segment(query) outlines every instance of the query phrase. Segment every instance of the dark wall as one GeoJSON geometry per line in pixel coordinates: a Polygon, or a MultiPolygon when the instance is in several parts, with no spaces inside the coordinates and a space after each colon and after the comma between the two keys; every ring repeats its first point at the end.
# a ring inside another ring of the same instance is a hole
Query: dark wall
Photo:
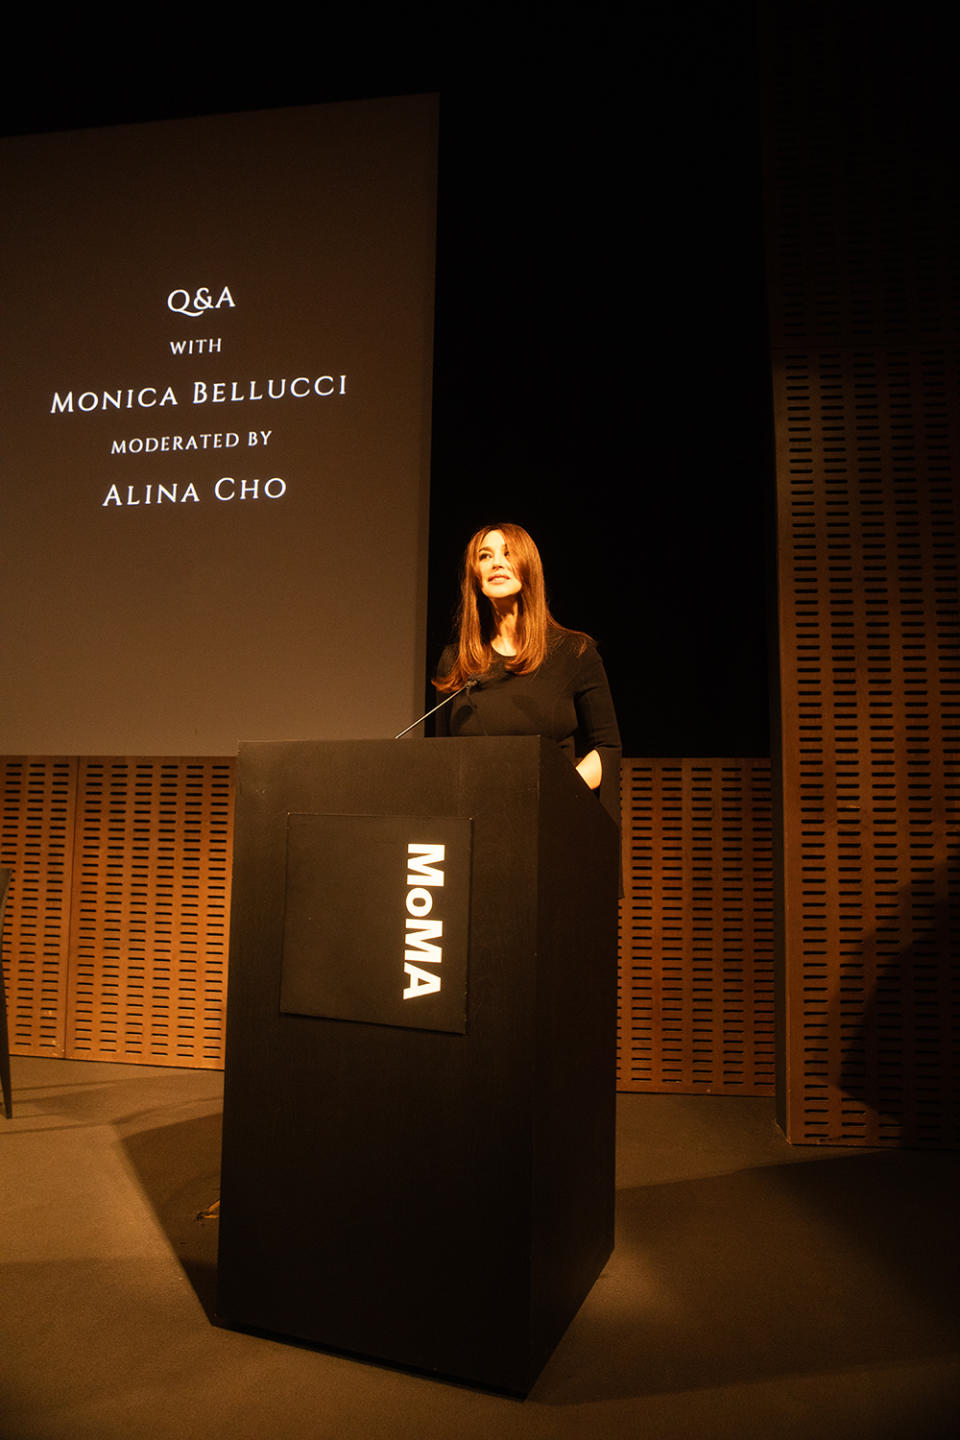
{"type": "Polygon", "coordinates": [[[600,639],[615,690],[628,754],[766,754],[765,509],[770,488],[768,376],[759,231],[759,169],[751,6],[728,1],[690,6],[541,5],[418,7],[386,23],[374,7],[352,7],[349,17],[319,13],[309,44],[289,30],[253,43],[219,30],[165,31],[130,53],[108,53],[88,36],[44,36],[49,89],[7,94],[1,122],[6,133],[427,90],[441,93],[441,162],[428,655],[435,657],[448,636],[460,552],[469,532],[492,517],[524,523],[542,546],[554,613],[600,639]]]}

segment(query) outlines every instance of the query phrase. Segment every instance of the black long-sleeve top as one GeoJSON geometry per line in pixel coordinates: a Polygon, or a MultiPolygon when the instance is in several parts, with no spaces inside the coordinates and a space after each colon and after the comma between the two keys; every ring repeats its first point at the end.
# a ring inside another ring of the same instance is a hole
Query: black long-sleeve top
{"type": "MultiPolygon", "coordinates": [[[[613,703],[604,667],[595,643],[588,639],[580,654],[583,636],[560,632],[549,637],[546,659],[536,672],[524,676],[508,671],[504,658],[496,655],[490,668],[475,687],[459,695],[437,715],[437,735],[457,736],[541,735],[554,739],[572,763],[595,748],[600,756],[603,774],[597,796],[619,825],[619,781],[621,742],[613,703]]],[[[455,662],[456,649],[450,645],[443,651],[437,671],[439,678],[447,674],[455,662]]]]}

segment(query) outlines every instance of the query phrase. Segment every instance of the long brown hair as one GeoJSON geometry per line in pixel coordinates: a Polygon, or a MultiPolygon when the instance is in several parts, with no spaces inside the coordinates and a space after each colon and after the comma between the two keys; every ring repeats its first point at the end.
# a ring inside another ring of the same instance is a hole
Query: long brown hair
{"type": "Polygon", "coordinates": [[[517,653],[505,659],[507,669],[516,674],[531,674],[542,665],[552,637],[562,634],[577,636],[581,653],[590,638],[580,632],[566,630],[554,620],[547,605],[542,563],[536,544],[523,528],[512,523],[494,522],[476,530],[464,552],[457,626],[457,653],[450,671],[433,682],[438,690],[447,692],[460,688],[470,679],[485,674],[489,669],[495,653],[491,644],[498,632],[494,609],[482,592],[479,573],[479,554],[485,537],[493,531],[501,532],[511,562],[521,583],[516,629],[517,653]]]}

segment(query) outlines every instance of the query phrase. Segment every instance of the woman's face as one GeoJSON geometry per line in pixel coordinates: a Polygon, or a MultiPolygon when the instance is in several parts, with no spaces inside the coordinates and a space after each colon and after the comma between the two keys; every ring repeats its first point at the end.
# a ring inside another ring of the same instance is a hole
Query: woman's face
{"type": "Polygon", "coordinates": [[[477,557],[477,567],[482,593],[493,602],[518,594],[522,588],[522,583],[511,559],[505,539],[499,530],[491,530],[484,535],[477,557]]]}

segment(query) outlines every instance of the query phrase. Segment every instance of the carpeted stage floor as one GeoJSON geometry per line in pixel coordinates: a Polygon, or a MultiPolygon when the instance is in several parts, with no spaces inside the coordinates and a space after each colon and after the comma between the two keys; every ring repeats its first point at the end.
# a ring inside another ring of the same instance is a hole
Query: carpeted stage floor
{"type": "Polygon", "coordinates": [[[778,1134],[769,1101],[672,1096],[619,1097],[618,1241],[615,1254],[527,1400],[518,1401],[290,1344],[220,1329],[212,1321],[217,1220],[204,1214],[217,1199],[221,1074],[38,1059],[13,1060],[14,1120],[0,1120],[0,1437],[4,1440],[277,1440],[568,1440],[754,1440],[943,1440],[960,1432],[956,1153],[793,1149],[778,1134]]]}

